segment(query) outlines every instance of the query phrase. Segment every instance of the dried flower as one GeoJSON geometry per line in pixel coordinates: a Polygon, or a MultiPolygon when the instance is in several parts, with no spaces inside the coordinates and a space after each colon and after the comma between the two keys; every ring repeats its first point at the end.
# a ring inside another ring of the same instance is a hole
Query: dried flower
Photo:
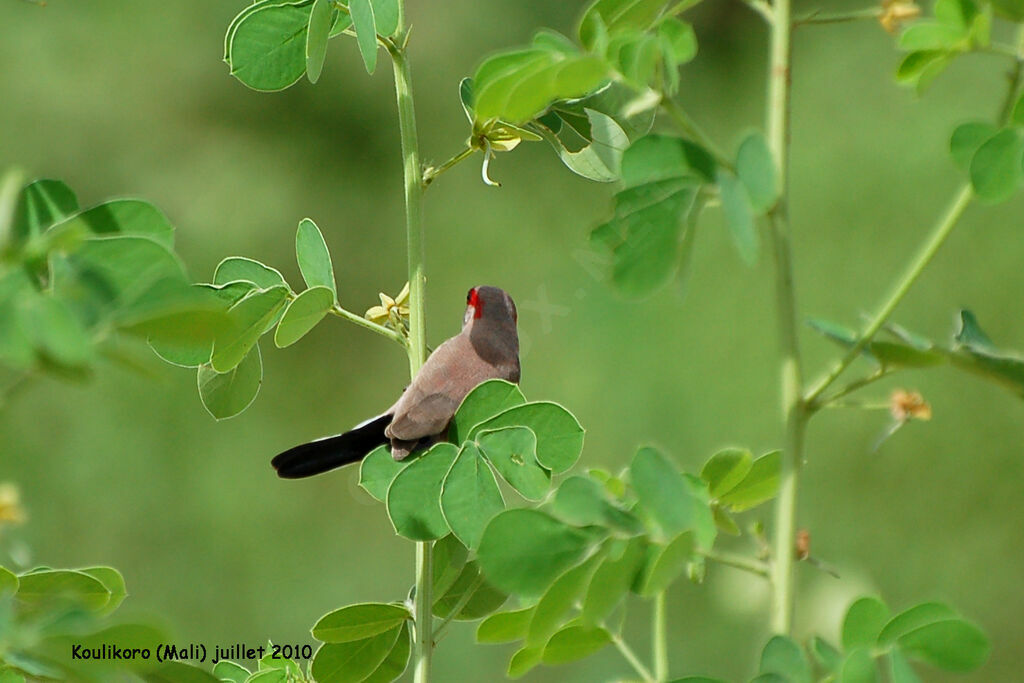
{"type": "Polygon", "coordinates": [[[900,28],[902,24],[920,16],[921,12],[920,7],[911,0],[883,0],[882,5],[882,11],[879,17],[879,23],[888,33],[893,34],[900,28]]]}
{"type": "Polygon", "coordinates": [[[795,541],[795,555],[798,560],[806,560],[810,554],[810,545],[811,541],[810,532],[806,529],[800,529],[797,533],[795,541]]]}
{"type": "Polygon", "coordinates": [[[19,524],[25,521],[26,514],[20,503],[20,493],[16,485],[8,482],[0,483],[0,526],[7,524],[19,524]]]}
{"type": "Polygon", "coordinates": [[[899,424],[913,419],[924,420],[930,420],[932,416],[932,410],[930,404],[925,401],[919,392],[910,392],[903,389],[897,389],[892,392],[889,402],[890,413],[899,424]]]}

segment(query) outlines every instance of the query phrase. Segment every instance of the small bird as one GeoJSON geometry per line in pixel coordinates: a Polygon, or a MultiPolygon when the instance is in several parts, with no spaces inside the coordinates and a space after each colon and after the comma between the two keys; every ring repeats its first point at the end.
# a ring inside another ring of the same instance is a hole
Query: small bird
{"type": "Polygon", "coordinates": [[[470,288],[461,332],[443,343],[432,353],[413,380],[393,406],[383,413],[360,424],[347,432],[297,446],[274,457],[271,463],[281,478],[304,478],[361,460],[377,446],[390,442],[393,458],[400,461],[413,452],[427,447],[446,438],[448,425],[465,396],[478,384],[489,379],[502,379],[517,383],[520,379],[519,344],[517,330],[517,311],[512,298],[500,288],[488,286],[470,288]]]}

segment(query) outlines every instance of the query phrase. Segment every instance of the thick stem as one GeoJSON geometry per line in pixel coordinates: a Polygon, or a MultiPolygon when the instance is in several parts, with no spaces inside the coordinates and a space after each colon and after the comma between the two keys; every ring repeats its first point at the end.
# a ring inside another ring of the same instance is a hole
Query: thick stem
{"type": "MultiPolygon", "coordinates": [[[[409,302],[409,330],[407,350],[411,377],[415,377],[425,361],[426,352],[424,311],[425,287],[424,252],[422,229],[422,203],[423,185],[411,82],[411,72],[406,52],[401,10],[403,3],[399,3],[400,15],[398,35],[403,37],[387,47],[392,58],[402,147],[408,262],[409,302]]],[[[431,658],[433,646],[432,585],[432,546],[429,541],[416,544],[415,593],[415,634],[412,654],[415,683],[426,683],[430,680],[431,658]]]]}
{"type": "Polygon", "coordinates": [[[667,643],[666,614],[666,591],[662,590],[655,597],[653,615],[653,631],[652,635],[653,645],[653,657],[656,680],[662,683],[668,680],[669,670],[667,643]]]}
{"type": "Polygon", "coordinates": [[[773,561],[771,565],[772,598],[771,627],[775,633],[788,634],[791,630],[794,600],[793,573],[799,474],[803,459],[803,437],[806,424],[806,415],[802,398],[802,374],[797,332],[796,305],[787,213],[788,189],[789,104],[790,100],[791,11],[790,0],[776,0],[773,6],[771,26],[771,55],[767,112],[768,141],[776,162],[779,177],[780,199],[770,218],[776,268],[776,285],[777,311],[780,341],[782,414],[785,434],[780,475],[780,488],[775,508],[773,561]]]}

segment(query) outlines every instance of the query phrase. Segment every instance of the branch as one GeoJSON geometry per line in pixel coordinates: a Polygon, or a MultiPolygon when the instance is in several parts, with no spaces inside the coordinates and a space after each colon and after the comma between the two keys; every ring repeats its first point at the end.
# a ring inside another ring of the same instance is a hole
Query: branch
{"type": "Polygon", "coordinates": [[[406,347],[408,342],[405,337],[396,331],[374,322],[347,310],[336,304],[330,311],[331,314],[349,321],[364,328],[386,337],[406,347]]]}
{"type": "Polygon", "coordinates": [[[476,150],[470,146],[463,150],[439,166],[437,167],[427,167],[423,173],[423,178],[422,182],[424,189],[428,186],[439,176],[459,163],[471,156],[476,150]]]}
{"type": "Polygon", "coordinates": [[[679,104],[669,97],[663,95],[660,102],[661,107],[674,121],[684,134],[688,135],[710,152],[719,165],[734,171],[734,166],[732,162],[717,146],[708,135],[704,133],[679,104]]]}
{"type": "Polygon", "coordinates": [[[804,25],[844,23],[863,20],[875,20],[879,18],[884,11],[882,7],[872,7],[844,13],[822,13],[819,9],[793,21],[794,28],[804,25]]]}
{"type": "Polygon", "coordinates": [[[647,683],[655,683],[658,681],[653,676],[650,671],[639,659],[633,651],[623,640],[619,634],[611,634],[612,642],[627,661],[641,677],[647,683]]]}
{"type": "Polygon", "coordinates": [[[700,553],[706,558],[723,565],[728,566],[754,574],[763,578],[769,578],[769,566],[766,562],[741,555],[727,552],[705,551],[700,553]]]}

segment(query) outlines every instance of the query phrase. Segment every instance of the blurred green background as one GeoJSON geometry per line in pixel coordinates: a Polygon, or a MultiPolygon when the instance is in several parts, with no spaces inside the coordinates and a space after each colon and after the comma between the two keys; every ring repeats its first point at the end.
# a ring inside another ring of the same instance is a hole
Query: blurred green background
{"type": "MultiPolygon", "coordinates": [[[[343,429],[387,406],[407,381],[402,351],[359,328],[331,319],[289,350],[265,348],[265,384],[255,404],[239,418],[216,424],[198,402],[193,372],[161,366],[154,381],[106,367],[85,385],[40,379],[0,413],[0,479],[18,483],[31,520],[5,540],[10,551],[31,550],[31,562],[55,566],[114,565],[125,574],[131,594],[125,608],[165,618],[183,640],[208,643],[309,642],[308,628],[322,613],[348,602],[401,599],[412,580],[412,546],[394,536],[381,507],[357,488],[355,468],[296,483],[274,478],[268,457],[298,442],[343,429]]],[[[366,77],[352,40],[333,40],[322,82],[268,95],[250,92],[220,62],[224,29],[245,0],[142,2],[49,0],[47,6],[3,0],[0,5],[0,165],[19,164],[33,176],[63,178],[86,206],[113,196],[142,196],[163,209],[177,227],[178,246],[195,279],[208,279],[220,258],[237,254],[261,259],[299,283],[293,248],[295,225],[307,214],[318,222],[334,254],[341,304],[360,312],[405,283],[400,164],[390,69],[366,77]]],[[[448,173],[427,192],[428,335],[432,346],[458,331],[466,288],[485,283],[506,287],[519,303],[525,394],[568,405],[589,431],[581,466],[622,467],[639,443],[658,443],[692,471],[722,445],[745,445],[760,453],[780,444],[771,260],[765,252],[755,268],[741,266],[715,210],[703,221],[687,291],[673,285],[646,302],[623,301],[592,275],[585,236],[609,212],[611,188],[572,176],[542,144],[525,145],[490,166],[501,190],[480,183],[478,158],[448,173]]],[[[1024,405],[1009,392],[949,370],[901,375],[892,385],[921,390],[935,408],[932,422],[911,424],[872,453],[888,418],[883,412],[829,411],[811,426],[799,523],[811,531],[813,554],[840,569],[840,581],[801,565],[797,636],[835,636],[844,607],[859,593],[878,593],[897,609],[929,599],[948,600],[992,635],[993,656],[973,680],[1018,681],[1023,664],[1024,405]]],[[[1002,94],[1005,63],[990,55],[961,59],[922,99],[895,85],[893,39],[872,22],[798,29],[794,49],[792,208],[796,274],[801,317],[820,316],[855,326],[877,303],[961,182],[946,153],[948,134],[963,119],[991,117],[1002,94]]],[[[425,160],[442,161],[460,149],[467,132],[456,85],[490,51],[522,43],[541,25],[570,33],[585,2],[532,0],[418,2],[409,2],[420,139],[425,160]]],[[[971,307],[996,343],[1024,349],[1021,200],[993,208],[973,207],[895,318],[913,330],[947,340],[957,307],[971,307]]],[[[727,149],[761,120],[766,41],[760,24],[740,3],[707,1],[693,13],[702,54],[683,71],[682,101],[727,149]]],[[[669,596],[673,672],[737,678],[751,674],[767,632],[765,586],[731,569],[711,567],[705,586],[680,586],[669,596]]],[[[442,641],[436,663],[437,681],[500,681],[511,647],[472,645],[472,627],[458,626],[442,641]]],[[[599,681],[630,673],[612,648],[580,664],[533,671],[526,681],[599,681]]],[[[808,329],[801,338],[811,377],[825,368],[836,351],[808,329]]],[[[631,612],[629,637],[646,652],[649,628],[642,606],[631,612]]],[[[929,669],[925,680],[947,680],[929,669]]]]}

